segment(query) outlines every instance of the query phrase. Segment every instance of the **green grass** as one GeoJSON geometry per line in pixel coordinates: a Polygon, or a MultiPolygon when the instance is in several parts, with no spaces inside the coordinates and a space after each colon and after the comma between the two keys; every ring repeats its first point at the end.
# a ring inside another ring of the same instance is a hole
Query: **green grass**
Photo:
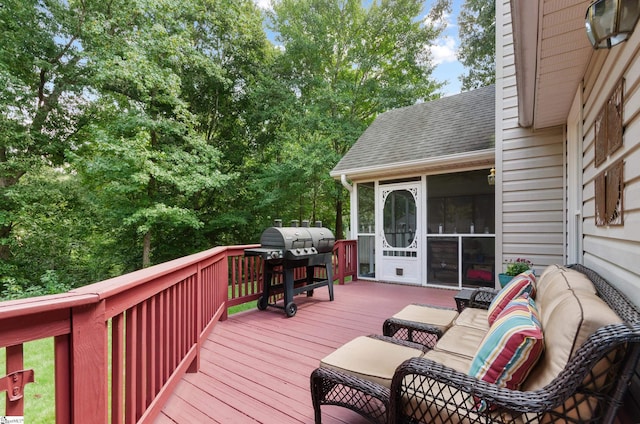
{"type": "MultiPolygon", "coordinates": [[[[257,307],[256,300],[248,302],[231,307],[228,310],[228,315],[247,310],[257,307]]],[[[246,285],[241,285],[236,288],[236,295],[241,296],[247,295],[248,290],[246,285]]],[[[228,288],[228,297],[229,299],[233,298],[233,291],[231,285],[228,288]]],[[[255,281],[251,293],[257,293],[258,289],[258,283],[255,281]]]]}
{"type": "Polygon", "coordinates": [[[257,302],[258,301],[255,300],[241,304],[228,308],[228,315],[232,315],[232,314],[248,310],[257,308],[257,302]]]}

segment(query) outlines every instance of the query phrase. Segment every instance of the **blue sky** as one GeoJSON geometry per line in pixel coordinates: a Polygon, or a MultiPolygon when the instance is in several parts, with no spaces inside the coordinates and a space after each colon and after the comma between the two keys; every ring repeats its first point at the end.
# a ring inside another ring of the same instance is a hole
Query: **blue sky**
{"type": "Polygon", "coordinates": [[[434,78],[439,81],[447,81],[447,83],[443,88],[443,94],[448,95],[460,93],[461,87],[461,83],[458,77],[464,73],[464,68],[460,62],[456,59],[456,50],[459,44],[457,19],[463,0],[453,0],[453,8],[452,12],[447,18],[447,26],[442,36],[431,49],[433,59],[436,66],[433,73],[434,78]]]}
{"type": "MultiPolygon", "coordinates": [[[[445,30],[441,38],[437,40],[434,46],[430,46],[435,68],[432,76],[437,80],[445,83],[442,90],[443,95],[450,95],[459,93],[461,89],[461,83],[458,77],[464,73],[464,69],[461,63],[456,59],[456,50],[459,45],[457,18],[462,4],[464,0],[452,0],[453,5],[451,14],[446,17],[447,25],[445,30]]],[[[253,0],[257,5],[264,9],[269,7],[270,0],[253,0]]],[[[434,0],[425,0],[425,9],[430,8],[434,0]]]]}

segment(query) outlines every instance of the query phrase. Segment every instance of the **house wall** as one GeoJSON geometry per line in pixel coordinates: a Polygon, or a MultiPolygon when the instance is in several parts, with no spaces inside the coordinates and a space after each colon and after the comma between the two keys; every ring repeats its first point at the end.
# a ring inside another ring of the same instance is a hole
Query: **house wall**
{"type": "Polygon", "coordinates": [[[584,247],[583,260],[585,265],[595,270],[616,285],[632,299],[636,305],[640,305],[640,239],[640,30],[638,26],[630,39],[626,42],[609,50],[599,50],[594,52],[584,77],[583,108],[584,123],[583,146],[583,239],[584,247]],[[624,188],[623,193],[624,221],[622,226],[595,226],[595,191],[594,177],[619,159],[624,159],[624,188]],[[594,125],[597,115],[610,96],[619,79],[624,77],[623,96],[623,121],[624,131],[622,147],[610,155],[604,163],[595,167],[595,130],[594,125]]]}
{"type": "MultiPolygon", "coordinates": [[[[584,89],[582,94],[583,102],[583,191],[583,261],[585,265],[595,270],[625,293],[636,305],[640,305],[640,215],[640,31],[637,26],[635,31],[628,41],[609,50],[595,50],[583,79],[584,89]],[[623,226],[595,226],[595,188],[594,178],[604,169],[620,159],[624,160],[623,226]],[[623,146],[611,154],[605,162],[595,167],[595,125],[596,117],[610,96],[615,85],[623,77],[623,146]]],[[[640,364],[629,389],[623,410],[627,417],[638,417],[640,413],[640,364]]]]}
{"type": "MultiPolygon", "coordinates": [[[[504,259],[526,250],[526,255],[534,259],[537,265],[554,260],[562,262],[569,256],[595,270],[627,295],[635,304],[640,306],[640,187],[640,27],[636,29],[628,41],[609,50],[594,50],[580,87],[576,87],[577,110],[573,109],[567,123],[568,138],[562,127],[536,131],[519,128],[517,124],[517,98],[509,0],[498,0],[496,4],[497,30],[496,161],[498,173],[496,195],[497,218],[502,229],[502,237],[497,233],[496,248],[504,259]],[[620,78],[624,78],[623,100],[623,146],[614,152],[599,166],[595,167],[595,120],[620,78]],[[624,159],[623,188],[623,226],[595,226],[595,178],[600,172],[620,159],[624,159]],[[571,214],[580,213],[578,222],[580,230],[567,237],[567,207],[571,214]],[[572,167],[566,168],[565,151],[572,157],[576,154],[577,173],[581,173],[581,178],[574,178],[572,167]],[[540,255],[540,238],[550,241],[550,255],[540,255]],[[530,213],[531,226],[527,226],[526,219],[521,216],[530,213]],[[542,170],[540,166],[543,160],[550,168],[542,170]],[[576,204],[570,206],[566,200],[577,199],[576,204]],[[551,234],[545,232],[554,228],[557,233],[551,234]],[[567,137],[572,144],[565,148],[567,137]],[[548,158],[543,159],[540,154],[550,154],[548,158]],[[543,213],[545,204],[550,210],[543,213]],[[576,234],[581,240],[573,240],[576,234]],[[577,184],[567,183],[578,180],[577,184]]],[[[622,409],[625,418],[620,422],[636,422],[640,412],[640,364],[622,409]]]]}
{"type": "Polygon", "coordinates": [[[514,48],[511,21],[510,4],[509,0],[499,0],[496,4],[497,41],[496,46],[496,165],[496,252],[497,262],[522,257],[532,260],[536,269],[540,271],[551,263],[563,263],[566,257],[565,246],[565,158],[564,127],[559,127],[534,131],[518,126],[518,102],[514,60],[514,48]]]}

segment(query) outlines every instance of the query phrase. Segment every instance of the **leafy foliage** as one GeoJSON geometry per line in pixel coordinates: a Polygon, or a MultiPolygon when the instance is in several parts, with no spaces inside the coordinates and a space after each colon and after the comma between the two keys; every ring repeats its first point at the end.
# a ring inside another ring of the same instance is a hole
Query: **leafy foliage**
{"type": "Polygon", "coordinates": [[[250,0],[5,0],[0,7],[0,207],[0,298],[13,298],[59,292],[219,245],[255,242],[274,218],[321,220],[343,237],[342,217],[348,206],[344,189],[328,173],[379,112],[437,97],[440,85],[430,77],[433,68],[427,47],[443,30],[442,15],[450,9],[450,0],[438,0],[426,15],[419,0],[276,0],[267,16],[250,0]],[[277,47],[267,40],[264,27],[265,18],[277,35],[277,47]]]}
{"type": "Polygon", "coordinates": [[[495,82],[495,0],[465,0],[458,18],[460,40],[461,44],[458,53],[458,58],[468,72],[461,77],[463,91],[470,90],[490,85],[495,82]]]}
{"type": "MultiPolygon", "coordinates": [[[[319,179],[328,178],[326,174],[348,150],[379,112],[438,97],[437,91],[441,86],[430,78],[433,68],[427,47],[442,32],[442,16],[450,7],[449,1],[441,0],[437,2],[425,19],[421,19],[423,2],[418,0],[374,1],[366,8],[360,0],[279,0],[274,2],[269,19],[284,51],[278,62],[283,72],[284,85],[296,96],[289,99],[293,106],[279,130],[280,151],[297,153],[279,159],[287,169],[299,169],[297,175],[305,175],[308,191],[297,190],[300,196],[306,196],[311,205],[333,203],[335,215],[328,223],[335,224],[337,236],[343,237],[342,220],[345,206],[344,191],[335,188],[337,183],[333,181],[318,182],[315,172],[321,169],[326,171],[319,179]],[[306,145],[308,150],[292,149],[291,144],[306,145]]],[[[310,218],[316,220],[318,210],[312,206],[310,218]]]]}
{"type": "Polygon", "coordinates": [[[518,258],[511,260],[506,261],[506,269],[505,274],[511,276],[516,276],[523,272],[529,270],[534,265],[531,261],[525,258],[518,258]]]}

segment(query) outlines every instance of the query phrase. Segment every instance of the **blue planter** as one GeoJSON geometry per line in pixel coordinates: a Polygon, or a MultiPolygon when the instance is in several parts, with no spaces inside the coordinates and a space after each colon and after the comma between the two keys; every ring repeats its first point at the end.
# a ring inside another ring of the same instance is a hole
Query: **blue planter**
{"type": "Polygon", "coordinates": [[[499,277],[499,282],[501,287],[504,288],[506,284],[510,282],[513,277],[509,275],[501,273],[497,276],[499,277]]]}

